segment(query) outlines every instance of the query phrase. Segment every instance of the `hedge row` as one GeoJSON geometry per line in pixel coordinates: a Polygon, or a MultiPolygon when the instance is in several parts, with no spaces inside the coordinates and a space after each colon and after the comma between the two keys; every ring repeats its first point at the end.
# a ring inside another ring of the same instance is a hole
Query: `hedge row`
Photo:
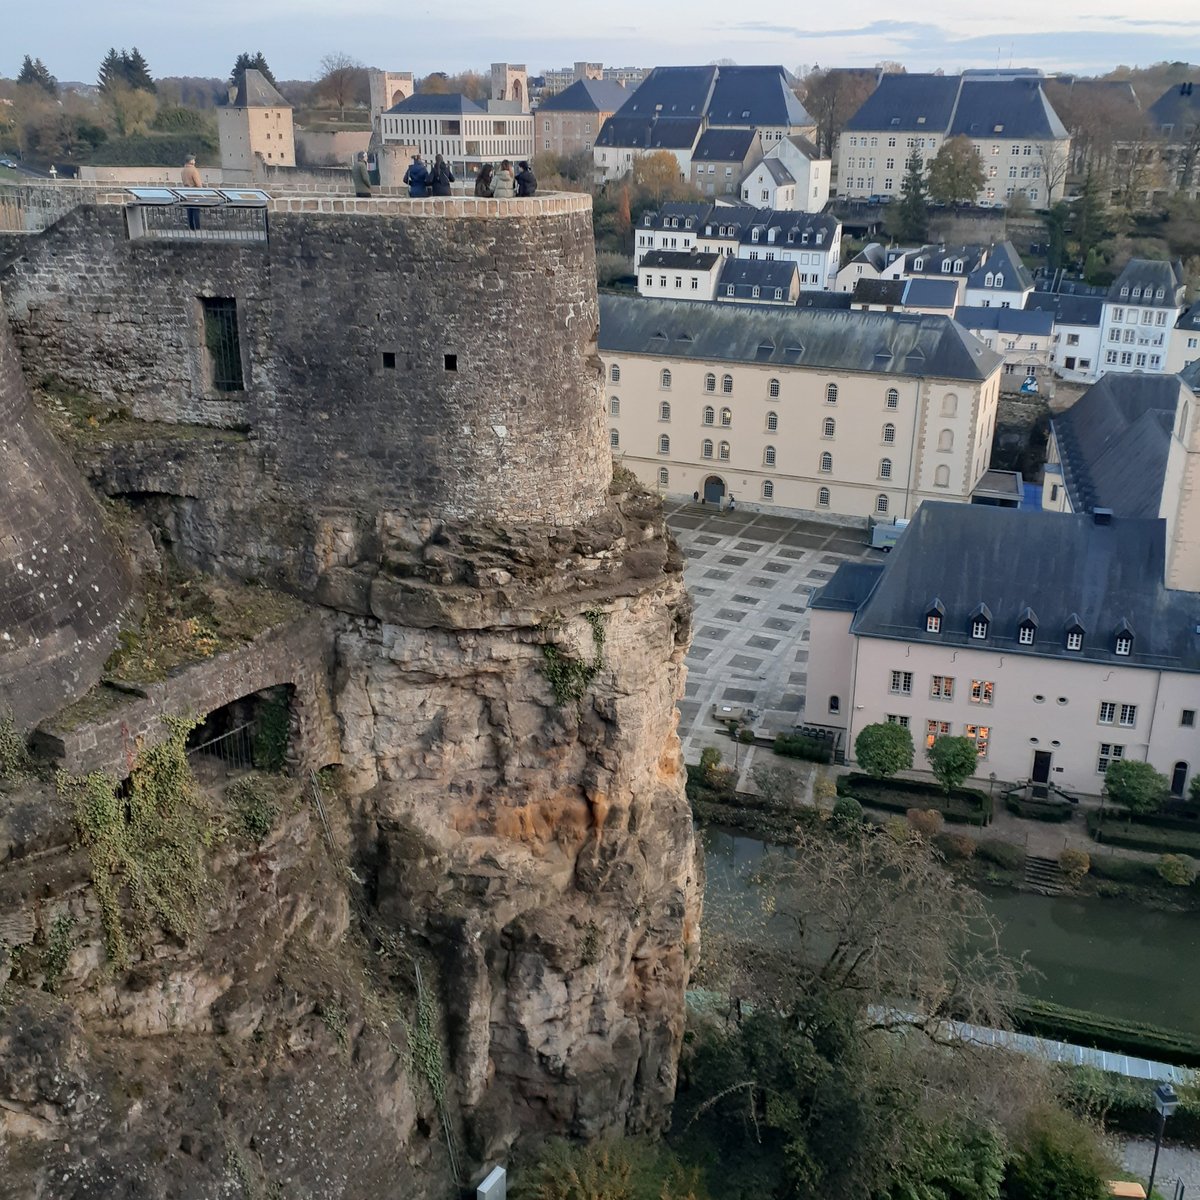
{"type": "MultiPolygon", "coordinates": [[[[1094,1118],[1102,1119],[1108,1129],[1142,1137],[1153,1137],[1158,1127],[1158,1117],[1151,1100],[1151,1085],[1148,1081],[1131,1078],[1089,1067],[1065,1067],[1061,1068],[1064,1081],[1062,1096],[1074,1108],[1094,1118]]],[[[1179,1106],[1169,1121],[1166,1132],[1171,1140],[1194,1146],[1200,1143],[1200,1094],[1195,1087],[1176,1085],[1179,1106]]]]}
{"type": "Polygon", "coordinates": [[[901,779],[879,780],[857,772],[838,777],[836,787],[839,795],[850,796],[863,804],[892,811],[905,812],[911,808],[933,809],[941,812],[948,822],[965,823],[983,826],[991,822],[992,811],[991,801],[987,794],[977,790],[964,788],[956,789],[948,796],[939,788],[920,781],[901,779]]]}
{"type": "Polygon", "coordinates": [[[1200,856],[1200,831],[1196,832],[1157,827],[1143,823],[1133,823],[1120,818],[1111,818],[1098,812],[1088,812],[1087,825],[1089,833],[1097,842],[1156,853],[1174,852],[1200,856]]]}
{"type": "Polygon", "coordinates": [[[775,754],[827,764],[833,761],[833,744],[829,741],[796,734],[779,734],[772,745],[775,754]]]}
{"type": "Polygon", "coordinates": [[[1049,822],[1061,822],[1070,820],[1074,806],[1065,801],[1036,800],[1012,796],[1007,796],[1005,802],[1006,808],[1019,817],[1049,822]]]}
{"type": "Polygon", "coordinates": [[[1032,998],[1022,998],[1014,1012],[1014,1024],[1019,1031],[1105,1050],[1185,1066],[1200,1066],[1200,1040],[1185,1031],[1172,1030],[1075,1009],[1032,998]]]}

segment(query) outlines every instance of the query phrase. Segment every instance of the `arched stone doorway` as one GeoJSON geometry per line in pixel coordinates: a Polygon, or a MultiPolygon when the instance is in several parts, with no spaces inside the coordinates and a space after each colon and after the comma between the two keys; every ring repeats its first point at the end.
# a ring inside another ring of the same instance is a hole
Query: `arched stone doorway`
{"type": "Polygon", "coordinates": [[[1171,781],[1170,794],[1174,797],[1179,798],[1183,796],[1188,772],[1188,763],[1178,760],[1174,765],[1171,781]]]}
{"type": "Polygon", "coordinates": [[[725,495],[726,489],[723,479],[715,475],[710,475],[705,479],[703,489],[703,496],[706,503],[721,505],[725,495]]]}
{"type": "Polygon", "coordinates": [[[522,100],[522,86],[520,80],[518,79],[512,81],[512,100],[520,103],[522,100]]]}

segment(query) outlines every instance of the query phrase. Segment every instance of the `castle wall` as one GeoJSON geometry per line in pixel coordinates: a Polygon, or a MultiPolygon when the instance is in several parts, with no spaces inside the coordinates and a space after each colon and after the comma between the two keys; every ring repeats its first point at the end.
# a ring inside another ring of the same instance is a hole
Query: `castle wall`
{"type": "Polygon", "coordinates": [[[82,694],[98,679],[102,664],[115,645],[120,618],[129,598],[129,580],[115,544],[106,532],[100,510],[68,460],[37,419],[6,322],[0,318],[0,718],[11,714],[18,729],[25,731],[43,717],[82,694]]]}
{"type": "Polygon", "coordinates": [[[284,502],[306,506],[399,510],[442,518],[573,522],[596,512],[609,478],[611,461],[602,429],[590,207],[586,197],[531,200],[503,215],[483,215],[494,202],[442,201],[470,214],[462,220],[427,220],[422,202],[386,201],[394,215],[271,213],[267,243],[129,239],[120,207],[80,208],[69,213],[0,273],[5,299],[23,354],[40,375],[55,376],[152,420],[245,428],[263,445],[272,489],[284,502]],[[202,307],[205,296],[235,300],[245,390],[221,392],[212,386],[202,307]]]}

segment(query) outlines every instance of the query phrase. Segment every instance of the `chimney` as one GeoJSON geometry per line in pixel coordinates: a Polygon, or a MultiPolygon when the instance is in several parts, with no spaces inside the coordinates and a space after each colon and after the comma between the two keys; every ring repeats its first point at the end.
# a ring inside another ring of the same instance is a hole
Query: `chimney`
{"type": "Polygon", "coordinates": [[[1113,513],[1112,508],[1098,507],[1093,509],[1093,514],[1094,524],[1098,526],[1104,526],[1111,525],[1113,517],[1113,513]]]}

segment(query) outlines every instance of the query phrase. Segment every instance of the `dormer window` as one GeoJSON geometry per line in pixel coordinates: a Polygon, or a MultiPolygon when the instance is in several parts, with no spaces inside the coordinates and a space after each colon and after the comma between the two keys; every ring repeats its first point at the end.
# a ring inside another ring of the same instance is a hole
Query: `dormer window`
{"type": "Polygon", "coordinates": [[[944,614],[944,606],[936,596],[925,611],[925,624],[926,632],[936,634],[940,633],[944,614]]]}
{"type": "Polygon", "coordinates": [[[921,271],[924,267],[924,259],[919,257],[914,261],[913,268],[916,271],[921,271]]]}
{"type": "Polygon", "coordinates": [[[1022,623],[1018,629],[1018,643],[1022,645],[1034,645],[1036,636],[1036,626],[1028,623],[1022,623]]]}
{"type": "Polygon", "coordinates": [[[1119,634],[1115,640],[1115,654],[1123,656],[1128,656],[1131,652],[1133,639],[1129,634],[1119,634]]]}
{"type": "Polygon", "coordinates": [[[971,638],[975,640],[985,640],[988,636],[991,619],[991,614],[986,604],[981,603],[970,615],[970,628],[971,638]]]}
{"type": "Polygon", "coordinates": [[[760,230],[756,228],[752,232],[752,241],[756,243],[760,241],[760,230]]]}
{"type": "Polygon", "coordinates": [[[1122,619],[1114,632],[1114,651],[1116,655],[1127,656],[1131,654],[1133,642],[1133,630],[1126,619],[1122,619]]]}
{"type": "Polygon", "coordinates": [[[690,230],[693,226],[693,219],[689,217],[685,221],[685,228],[690,230]]]}
{"type": "Polygon", "coordinates": [[[1073,613],[1068,619],[1065,632],[1066,639],[1065,646],[1068,651],[1082,651],[1085,631],[1077,615],[1073,613]]]}
{"type": "Polygon", "coordinates": [[[992,287],[994,284],[994,276],[992,272],[988,272],[985,276],[985,287],[992,287]]]}
{"type": "Polygon", "coordinates": [[[952,268],[951,260],[947,259],[942,261],[941,269],[943,273],[950,273],[952,268]]]}
{"type": "Polygon", "coordinates": [[[1157,300],[1162,300],[1165,296],[1165,292],[1164,288],[1160,287],[1156,290],[1155,296],[1157,300]]]}
{"type": "Polygon", "coordinates": [[[1129,296],[1129,289],[1127,285],[1123,285],[1120,290],[1120,297],[1125,298],[1129,296]]]}
{"type": "Polygon", "coordinates": [[[997,273],[995,277],[995,287],[1000,288],[1004,287],[1004,277],[1002,273],[997,273]]]}
{"type": "Polygon", "coordinates": [[[964,267],[964,261],[961,259],[956,259],[954,265],[954,273],[961,274],[964,267]]]}
{"type": "Polygon", "coordinates": [[[1140,299],[1141,295],[1141,290],[1140,286],[1135,286],[1132,291],[1132,298],[1136,300],[1140,299]]]}

